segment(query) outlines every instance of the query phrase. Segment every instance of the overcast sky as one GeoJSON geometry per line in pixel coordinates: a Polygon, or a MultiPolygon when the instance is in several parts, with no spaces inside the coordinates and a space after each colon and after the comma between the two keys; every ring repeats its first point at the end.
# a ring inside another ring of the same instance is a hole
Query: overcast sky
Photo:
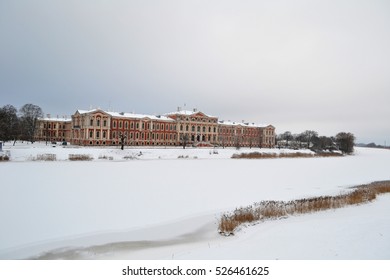
{"type": "Polygon", "coordinates": [[[360,142],[390,143],[390,0],[369,0],[365,1],[353,0],[297,0],[293,1],[263,0],[212,1],[158,0],[74,0],[0,0],[0,106],[11,104],[18,108],[27,103],[39,105],[45,112],[54,115],[71,115],[78,109],[88,109],[92,106],[119,111],[158,114],[175,111],[178,106],[198,109],[221,119],[274,124],[278,134],[288,130],[295,134],[309,129],[328,136],[344,131],[353,132],[360,142]]]}

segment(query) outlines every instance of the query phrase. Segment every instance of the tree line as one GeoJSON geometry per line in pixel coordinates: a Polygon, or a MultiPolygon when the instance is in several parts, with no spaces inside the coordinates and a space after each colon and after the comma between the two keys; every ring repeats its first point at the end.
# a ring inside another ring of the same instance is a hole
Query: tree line
{"type": "Polygon", "coordinates": [[[14,141],[14,143],[18,140],[22,140],[34,142],[34,137],[36,130],[37,126],[37,122],[39,118],[43,118],[43,113],[42,109],[38,106],[33,104],[26,104],[22,106],[19,110],[12,105],[8,104],[0,108],[0,141],[14,141]]]}
{"type": "Polygon", "coordinates": [[[317,132],[312,130],[307,130],[303,132],[298,134],[292,134],[289,130],[283,133],[278,135],[276,140],[277,142],[277,147],[281,148],[282,147],[291,148],[295,149],[308,148],[314,151],[324,151],[328,150],[330,151],[339,150],[345,154],[349,154],[353,153],[353,148],[355,144],[355,137],[352,133],[348,132],[340,132],[334,136],[329,137],[327,136],[319,136],[317,132]]]}
{"type": "MultiPolygon", "coordinates": [[[[43,111],[39,106],[32,104],[25,104],[18,110],[12,105],[6,105],[0,108],[0,141],[13,141],[22,140],[34,142],[34,136],[36,131],[38,118],[43,118],[43,111]]],[[[353,152],[353,148],[355,144],[355,137],[352,133],[346,132],[341,132],[334,136],[329,137],[325,136],[319,136],[317,132],[312,130],[307,130],[299,134],[293,134],[289,131],[279,134],[276,139],[277,147],[293,148],[294,149],[309,148],[316,151],[333,150],[339,150],[344,153],[349,154],[353,152]]],[[[182,143],[187,143],[184,139],[182,143]]]]}

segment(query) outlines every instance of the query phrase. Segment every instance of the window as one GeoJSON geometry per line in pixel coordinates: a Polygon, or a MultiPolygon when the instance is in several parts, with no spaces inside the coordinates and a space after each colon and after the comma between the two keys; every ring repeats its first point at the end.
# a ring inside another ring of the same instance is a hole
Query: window
{"type": "Polygon", "coordinates": [[[93,119],[91,119],[90,122],[90,126],[93,126],[93,119]]]}
{"type": "Polygon", "coordinates": [[[106,127],[107,125],[107,120],[103,120],[103,126],[106,127]]]}
{"type": "Polygon", "coordinates": [[[100,124],[100,119],[97,119],[97,125],[99,128],[100,124]]]}
{"type": "Polygon", "coordinates": [[[91,130],[89,134],[89,137],[92,138],[93,138],[93,131],[91,130]]]}
{"type": "Polygon", "coordinates": [[[103,138],[106,138],[106,131],[103,131],[103,138]]]}
{"type": "Polygon", "coordinates": [[[114,121],[113,124],[113,128],[116,128],[116,121],[114,121]]]}
{"type": "Polygon", "coordinates": [[[100,131],[96,131],[96,137],[97,139],[100,138],[100,131]]]}
{"type": "Polygon", "coordinates": [[[125,129],[128,129],[128,122],[125,122],[125,129]]]}
{"type": "Polygon", "coordinates": [[[130,125],[131,129],[135,128],[134,127],[134,123],[132,121],[130,125]]]}
{"type": "Polygon", "coordinates": [[[119,128],[122,128],[122,121],[120,121],[119,124],[119,128]]]}

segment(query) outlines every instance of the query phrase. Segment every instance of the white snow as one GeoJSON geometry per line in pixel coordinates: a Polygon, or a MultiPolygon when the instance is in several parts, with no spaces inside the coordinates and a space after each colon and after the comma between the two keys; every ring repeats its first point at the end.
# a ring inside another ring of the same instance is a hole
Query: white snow
{"type": "MultiPolygon", "coordinates": [[[[351,186],[381,180],[389,180],[390,150],[357,148],[354,156],[327,158],[255,159],[230,159],[233,153],[251,151],[228,149],[128,148],[122,151],[118,148],[53,147],[42,143],[13,145],[7,142],[3,149],[11,153],[11,162],[0,162],[1,185],[0,190],[0,259],[16,259],[43,256],[50,251],[50,258],[103,259],[323,259],[390,259],[390,196],[385,194],[372,203],[359,206],[266,222],[244,228],[233,237],[221,237],[217,231],[217,220],[223,212],[258,201],[271,199],[284,200],[322,195],[333,195],[345,191],[351,186]],[[95,159],[87,162],[72,162],[68,160],[68,154],[90,154],[95,159]],[[57,162],[33,161],[38,154],[56,154],[57,162]],[[131,161],[123,157],[135,158],[131,161]]],[[[252,151],[282,152],[278,150],[253,149],[252,151]]]]}

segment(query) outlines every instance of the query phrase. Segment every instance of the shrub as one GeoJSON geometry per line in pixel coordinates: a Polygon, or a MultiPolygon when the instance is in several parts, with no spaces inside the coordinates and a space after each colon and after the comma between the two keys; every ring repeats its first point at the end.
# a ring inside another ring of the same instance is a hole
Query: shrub
{"type": "Polygon", "coordinates": [[[130,160],[138,159],[136,156],[132,155],[127,155],[123,157],[123,159],[130,160]]]}
{"type": "Polygon", "coordinates": [[[56,154],[39,154],[32,160],[43,161],[56,161],[56,154]]]}
{"type": "Polygon", "coordinates": [[[0,161],[9,161],[9,156],[5,154],[6,155],[0,155],[0,161]]]}
{"type": "Polygon", "coordinates": [[[69,154],[69,155],[68,159],[72,161],[88,161],[93,160],[93,157],[91,155],[85,154],[69,154]]]}
{"type": "Polygon", "coordinates": [[[107,160],[108,159],[109,160],[113,160],[113,156],[99,155],[98,159],[102,159],[107,160]]]}
{"type": "Polygon", "coordinates": [[[180,155],[179,154],[178,159],[187,159],[190,157],[188,155],[184,156],[185,155],[180,155]]]}

